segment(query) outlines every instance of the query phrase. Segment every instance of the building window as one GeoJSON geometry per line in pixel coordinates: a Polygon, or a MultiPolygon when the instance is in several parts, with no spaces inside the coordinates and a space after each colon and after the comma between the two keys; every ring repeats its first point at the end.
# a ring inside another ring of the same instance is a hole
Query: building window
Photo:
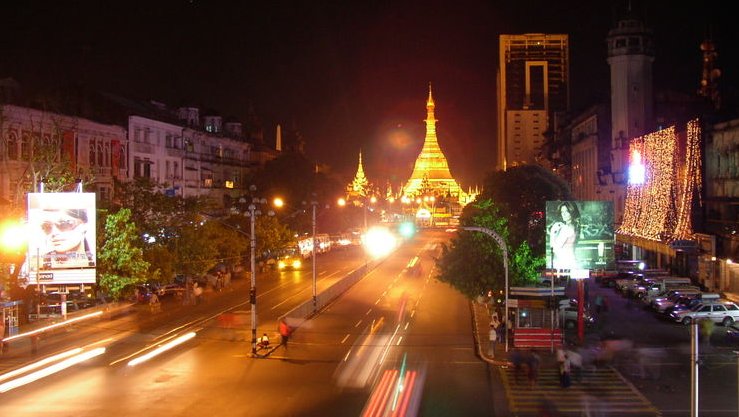
{"type": "Polygon", "coordinates": [[[89,166],[91,167],[95,165],[96,157],[96,144],[94,140],[91,140],[88,145],[89,149],[89,166]]]}
{"type": "Polygon", "coordinates": [[[101,167],[105,166],[104,161],[104,156],[103,147],[102,143],[98,143],[97,146],[97,166],[101,167]]]}
{"type": "Polygon", "coordinates": [[[135,128],[134,131],[134,142],[141,142],[141,129],[139,128],[135,128]]]}
{"type": "Polygon", "coordinates": [[[8,160],[18,160],[18,143],[17,134],[14,132],[10,132],[7,137],[7,145],[6,154],[8,160]]]}
{"type": "Polygon", "coordinates": [[[31,157],[31,145],[30,140],[31,142],[30,134],[24,133],[21,140],[21,160],[26,161],[30,161],[31,157]]]}
{"type": "Polygon", "coordinates": [[[167,134],[165,138],[165,146],[168,148],[173,148],[174,146],[173,137],[171,134],[167,134]]]}

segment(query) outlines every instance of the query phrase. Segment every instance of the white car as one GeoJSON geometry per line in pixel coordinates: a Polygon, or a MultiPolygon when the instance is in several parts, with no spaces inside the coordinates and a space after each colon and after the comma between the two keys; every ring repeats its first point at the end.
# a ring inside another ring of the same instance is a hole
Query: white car
{"type": "Polygon", "coordinates": [[[687,325],[691,324],[694,320],[709,319],[716,323],[720,323],[725,326],[729,326],[739,319],[739,308],[734,302],[722,302],[724,303],[703,304],[699,304],[690,310],[675,311],[670,315],[674,321],[687,325]]]}

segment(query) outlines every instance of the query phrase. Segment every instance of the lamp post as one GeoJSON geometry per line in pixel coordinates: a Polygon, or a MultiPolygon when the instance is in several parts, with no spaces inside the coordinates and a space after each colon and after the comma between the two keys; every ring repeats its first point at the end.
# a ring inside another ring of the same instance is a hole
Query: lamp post
{"type": "Polygon", "coordinates": [[[312,208],[312,296],[313,308],[314,314],[317,308],[317,304],[316,269],[316,207],[318,203],[315,200],[311,202],[312,208]]]}
{"type": "MultiPolygon", "coordinates": [[[[251,271],[250,290],[249,295],[251,307],[251,331],[252,335],[251,344],[251,352],[253,357],[257,357],[257,326],[256,303],[257,298],[256,277],[256,235],[255,230],[256,216],[261,215],[261,211],[257,209],[257,204],[266,204],[266,199],[262,198],[252,197],[252,201],[249,205],[247,214],[250,218],[250,265],[251,271]]],[[[252,194],[256,191],[256,186],[251,185],[249,189],[252,194]]],[[[243,203],[247,200],[242,198],[239,201],[243,203]]]]}

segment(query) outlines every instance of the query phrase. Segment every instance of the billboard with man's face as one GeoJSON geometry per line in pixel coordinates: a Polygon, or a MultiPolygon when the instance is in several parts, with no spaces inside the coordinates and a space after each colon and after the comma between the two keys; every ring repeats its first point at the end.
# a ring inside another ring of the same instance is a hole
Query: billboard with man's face
{"type": "Polygon", "coordinates": [[[604,201],[546,201],[546,254],[547,268],[563,270],[582,269],[612,269],[614,265],[614,250],[615,236],[613,224],[614,220],[614,212],[612,202],[604,201]]]}
{"type": "Polygon", "coordinates": [[[29,193],[28,198],[29,250],[28,254],[29,284],[89,284],[96,282],[96,214],[95,193],[29,193]]]}

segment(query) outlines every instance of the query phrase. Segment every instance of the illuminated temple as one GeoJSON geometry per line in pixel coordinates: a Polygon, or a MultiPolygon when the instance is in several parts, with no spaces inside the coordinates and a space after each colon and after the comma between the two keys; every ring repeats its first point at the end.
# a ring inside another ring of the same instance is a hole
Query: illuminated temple
{"type": "Polygon", "coordinates": [[[452,175],[449,168],[446,158],[439,145],[436,133],[436,120],[434,114],[435,105],[432,94],[431,85],[429,85],[429,92],[426,106],[427,110],[426,125],[426,133],[423,146],[416,160],[412,174],[403,189],[403,195],[412,199],[420,197],[433,196],[437,199],[441,198],[458,205],[463,206],[475,199],[477,192],[464,192],[452,175]]]}

